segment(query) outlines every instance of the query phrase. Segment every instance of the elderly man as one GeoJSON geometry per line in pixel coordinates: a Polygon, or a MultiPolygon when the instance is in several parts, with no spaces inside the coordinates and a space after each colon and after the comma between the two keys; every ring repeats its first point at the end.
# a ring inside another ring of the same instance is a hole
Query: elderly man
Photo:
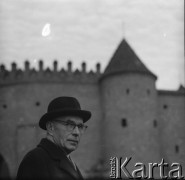
{"type": "Polygon", "coordinates": [[[19,167],[17,175],[17,180],[22,179],[67,179],[72,180],[79,179],[83,179],[83,178],[78,168],[75,164],[71,159],[69,155],[72,151],[76,150],[80,141],[80,137],[84,132],[87,127],[84,123],[91,118],[91,114],[89,111],[81,110],[78,100],[72,97],[59,97],[50,102],[47,113],[42,116],[39,122],[39,127],[47,131],[46,138],[42,139],[39,145],[34,149],[29,152],[24,158],[19,167]]]}

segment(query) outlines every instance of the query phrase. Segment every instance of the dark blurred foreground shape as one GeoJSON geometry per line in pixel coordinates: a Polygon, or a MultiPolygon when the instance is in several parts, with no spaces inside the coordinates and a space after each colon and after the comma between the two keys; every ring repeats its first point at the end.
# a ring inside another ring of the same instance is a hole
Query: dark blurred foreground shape
{"type": "MultiPolygon", "coordinates": [[[[145,66],[124,38],[116,50],[111,59],[104,72],[101,71],[101,67],[98,62],[95,70],[87,71],[85,62],[82,63],[81,69],[73,69],[71,60],[67,63],[67,69],[59,69],[56,59],[53,64],[53,68],[45,68],[42,60],[40,60],[38,70],[31,68],[28,60],[25,61],[25,69],[19,69],[16,63],[12,63],[12,68],[9,72],[4,65],[0,66],[0,150],[6,160],[12,177],[16,176],[18,166],[24,155],[39,143],[45,132],[38,127],[38,122],[40,118],[45,112],[49,101],[59,96],[73,96],[78,98],[83,108],[92,111],[92,120],[87,123],[88,129],[84,135],[78,150],[72,153],[72,157],[82,171],[84,177],[91,178],[109,178],[110,172],[110,157],[118,157],[127,158],[132,157],[127,168],[131,173],[135,168],[134,166],[136,162],[141,162],[148,167],[148,163],[160,163],[163,158],[170,165],[174,162],[179,162],[182,166],[184,174],[185,171],[185,89],[182,85],[176,90],[172,91],[168,90],[157,90],[156,85],[157,77],[145,66]]],[[[154,173],[158,177],[159,173],[157,169],[154,173]]]]}
{"type": "Polygon", "coordinates": [[[9,169],[7,164],[5,160],[1,154],[0,155],[0,180],[6,180],[4,179],[9,180],[10,180],[10,178],[9,169]]]}

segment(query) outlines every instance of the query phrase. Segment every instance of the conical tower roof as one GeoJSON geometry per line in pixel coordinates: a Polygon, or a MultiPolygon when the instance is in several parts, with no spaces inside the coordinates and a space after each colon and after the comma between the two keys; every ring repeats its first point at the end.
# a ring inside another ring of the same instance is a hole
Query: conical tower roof
{"type": "Polygon", "coordinates": [[[178,88],[178,92],[185,93],[185,87],[182,86],[184,85],[180,85],[179,90],[178,88]]]}
{"type": "Polygon", "coordinates": [[[104,72],[103,77],[119,73],[130,73],[130,72],[134,73],[138,73],[152,76],[155,80],[156,79],[158,78],[150,71],[148,69],[141,61],[129,45],[124,38],[122,41],[115,52],[110,61],[104,72]]]}

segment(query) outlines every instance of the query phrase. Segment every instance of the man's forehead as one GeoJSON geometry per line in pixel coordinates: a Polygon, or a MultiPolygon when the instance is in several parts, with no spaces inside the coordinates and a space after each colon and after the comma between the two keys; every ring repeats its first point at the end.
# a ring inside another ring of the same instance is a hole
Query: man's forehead
{"type": "Polygon", "coordinates": [[[69,116],[60,116],[56,118],[57,120],[66,121],[71,121],[81,123],[83,123],[83,119],[81,117],[68,115],[69,116]]]}

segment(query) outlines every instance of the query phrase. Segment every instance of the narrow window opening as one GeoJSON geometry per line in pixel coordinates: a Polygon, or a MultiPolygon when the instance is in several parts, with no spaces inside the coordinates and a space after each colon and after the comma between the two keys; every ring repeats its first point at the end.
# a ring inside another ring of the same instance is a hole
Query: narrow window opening
{"type": "Polygon", "coordinates": [[[147,89],[147,93],[149,96],[151,92],[150,89],[147,89]]]}
{"type": "Polygon", "coordinates": [[[122,126],[122,127],[126,127],[127,125],[127,121],[124,117],[121,122],[122,126]]]}
{"type": "Polygon", "coordinates": [[[153,122],[153,126],[156,127],[157,127],[157,120],[154,120],[153,122]]]}
{"type": "Polygon", "coordinates": [[[129,94],[130,93],[130,89],[126,89],[126,93],[129,94]]]}
{"type": "Polygon", "coordinates": [[[7,108],[7,105],[5,104],[4,103],[2,107],[5,109],[7,108]]]}
{"type": "Polygon", "coordinates": [[[163,105],[163,109],[167,109],[169,107],[166,105],[167,104],[163,105]]]}
{"type": "Polygon", "coordinates": [[[179,146],[177,144],[175,147],[175,152],[178,153],[179,153],[179,146]]]}
{"type": "Polygon", "coordinates": [[[36,106],[40,106],[40,102],[36,102],[36,104],[35,102],[36,106]]]}

